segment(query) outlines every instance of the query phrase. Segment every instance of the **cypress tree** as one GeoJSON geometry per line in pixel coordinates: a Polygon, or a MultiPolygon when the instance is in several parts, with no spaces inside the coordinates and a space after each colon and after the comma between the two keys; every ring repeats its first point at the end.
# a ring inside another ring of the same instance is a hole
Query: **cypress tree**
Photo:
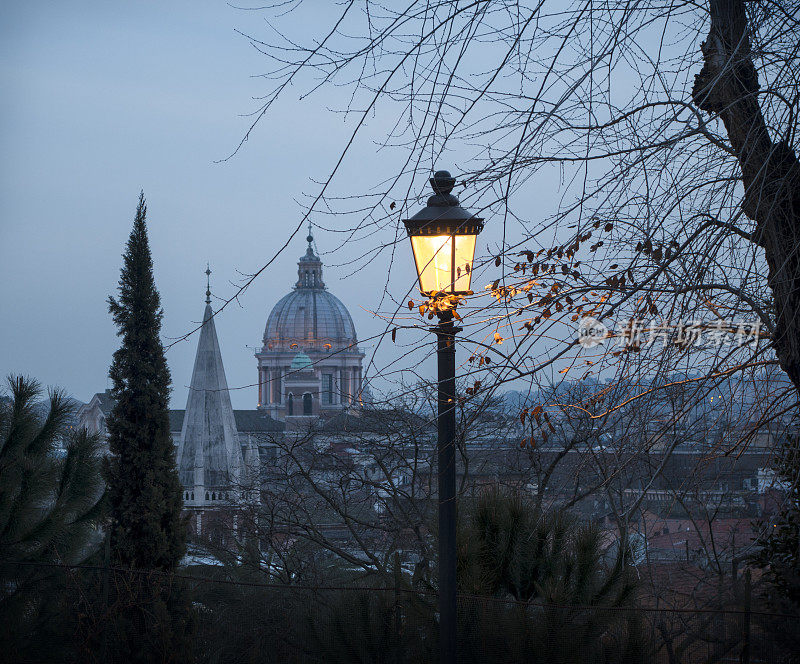
{"type": "Polygon", "coordinates": [[[117,565],[142,569],[170,571],[176,567],[186,551],[186,525],[181,515],[182,489],[178,476],[174,448],[171,438],[168,411],[170,376],[160,335],[163,312],[154,279],[152,259],[147,235],[145,198],[142,191],[139,198],[134,224],[124,254],[117,298],[109,297],[109,309],[123,342],[115,353],[109,375],[113,383],[112,395],[116,402],[107,423],[110,455],[106,470],[111,518],[109,530],[111,561],[117,565]]]}

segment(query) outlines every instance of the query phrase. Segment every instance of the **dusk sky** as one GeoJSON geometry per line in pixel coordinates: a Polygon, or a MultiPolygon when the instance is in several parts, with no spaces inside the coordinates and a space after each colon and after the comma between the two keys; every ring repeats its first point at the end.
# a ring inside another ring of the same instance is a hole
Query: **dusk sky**
{"type": "MultiPolygon", "coordinates": [[[[0,145],[4,154],[0,174],[0,371],[29,374],[47,385],[61,386],[83,402],[110,385],[106,373],[118,341],[107,309],[106,298],[115,291],[124,245],[131,228],[138,192],[144,189],[156,276],[165,313],[163,333],[166,342],[191,330],[203,313],[206,262],[211,263],[214,296],[229,298],[242,275],[262,267],[303,217],[302,203],[334,164],[351,128],[340,116],[326,111],[329,92],[300,104],[299,92],[288,92],[235,157],[219,163],[237,147],[258,104],[253,99],[267,89],[261,75],[269,65],[238,31],[268,37],[264,13],[237,9],[223,2],[47,2],[5,3],[0,13],[0,145]]],[[[257,368],[252,352],[260,343],[268,311],[296,280],[296,260],[305,250],[305,229],[241,298],[218,317],[217,326],[234,408],[254,408],[258,396],[254,384],[257,368]]],[[[324,260],[326,285],[350,308],[360,340],[382,331],[386,325],[366,311],[377,306],[387,277],[387,260],[375,261],[351,276],[352,268],[341,265],[363,253],[342,248],[326,257],[341,239],[318,229],[315,240],[324,260]]],[[[171,348],[167,355],[174,383],[172,408],[184,408],[196,342],[196,336],[171,348]]],[[[373,148],[362,144],[344,165],[339,178],[351,192],[361,178],[373,185],[383,163],[373,148]]],[[[404,242],[392,269],[390,292],[399,300],[414,281],[410,251],[404,242]]],[[[307,2],[304,13],[290,19],[318,32],[330,17],[307,2]]]]}

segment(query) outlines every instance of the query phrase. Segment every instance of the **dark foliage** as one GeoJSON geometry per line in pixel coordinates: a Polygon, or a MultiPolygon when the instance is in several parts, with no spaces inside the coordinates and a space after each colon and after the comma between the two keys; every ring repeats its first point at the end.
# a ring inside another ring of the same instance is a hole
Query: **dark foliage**
{"type": "MultiPolygon", "coordinates": [[[[800,626],[800,437],[789,437],[776,457],[775,464],[776,475],[786,488],[781,511],[771,522],[762,523],[762,535],[757,542],[759,547],[753,563],[764,570],[763,579],[766,583],[765,601],[777,613],[795,616],[800,626]]],[[[800,630],[775,629],[774,633],[776,640],[795,658],[787,661],[800,662],[800,630]]]]}
{"type": "MultiPolygon", "coordinates": [[[[471,504],[467,503],[459,527],[459,662],[497,662],[560,663],[587,662],[649,662],[650,647],[634,602],[636,586],[631,572],[619,558],[606,562],[598,530],[559,512],[539,512],[518,493],[490,491],[471,504]]],[[[306,614],[307,629],[299,634],[309,653],[327,662],[435,662],[438,642],[435,593],[420,592],[418,578],[413,587],[398,572],[393,589],[340,591],[315,594],[306,614]]]]}
{"type": "Polygon", "coordinates": [[[53,656],[53,644],[61,624],[62,594],[53,590],[66,583],[67,575],[58,565],[80,563],[88,557],[99,542],[98,527],[103,511],[103,488],[97,438],[87,434],[85,430],[75,431],[68,424],[71,408],[70,402],[61,391],[50,392],[47,414],[41,417],[36,408],[42,390],[35,380],[12,376],[9,381],[11,400],[0,403],[0,659],[13,652],[19,661],[38,660],[47,642],[48,655],[53,656]],[[50,642],[41,638],[49,634],[50,642]]]}
{"type": "Polygon", "coordinates": [[[467,507],[459,531],[459,586],[466,595],[497,597],[498,601],[461,602],[460,639],[463,646],[462,661],[477,661],[472,654],[485,652],[487,643],[491,643],[492,661],[556,662],[646,661],[647,645],[635,609],[635,584],[633,575],[620,556],[609,562],[605,560],[599,529],[558,511],[546,512],[538,510],[519,493],[495,489],[485,493],[467,507]]]}
{"type": "Polygon", "coordinates": [[[144,195],[140,194],[135,220],[123,259],[118,298],[109,298],[109,308],[123,343],[115,353],[110,375],[113,382],[112,393],[116,403],[108,421],[110,457],[106,470],[111,512],[111,559],[114,564],[138,569],[173,570],[186,552],[186,526],[181,516],[182,494],[169,427],[168,408],[170,376],[159,335],[163,313],[155,283],[146,225],[146,209],[144,195]]]}
{"type": "Polygon", "coordinates": [[[70,618],[73,647],[71,655],[75,661],[141,664],[152,662],[176,663],[197,661],[194,645],[197,627],[197,616],[191,604],[191,591],[184,579],[154,572],[143,573],[100,569],[81,572],[82,591],[73,600],[74,614],[70,618]]]}
{"type": "Polygon", "coordinates": [[[321,654],[325,662],[338,663],[381,664],[420,663],[436,660],[437,641],[432,602],[421,602],[411,594],[386,590],[355,590],[331,593],[321,597],[308,619],[311,650],[321,654]]]}
{"type": "MultiPolygon", "coordinates": [[[[169,426],[168,411],[170,376],[159,334],[163,314],[153,275],[153,266],[147,234],[145,197],[140,193],[134,224],[123,258],[118,298],[109,298],[109,308],[122,340],[121,347],[115,352],[110,374],[115,405],[107,423],[110,455],[106,468],[110,510],[109,540],[105,564],[145,572],[175,571],[186,550],[187,527],[182,514],[182,493],[169,426]]],[[[101,586],[103,620],[90,621],[86,641],[94,651],[99,648],[106,660],[119,662],[184,661],[189,659],[189,643],[194,627],[194,618],[189,597],[181,586],[167,587],[156,579],[134,573],[110,587],[105,579],[101,586]],[[95,638],[98,633],[104,634],[100,642],[95,638]]]]}
{"type": "Polygon", "coordinates": [[[558,511],[547,512],[536,510],[531,503],[518,493],[495,489],[486,492],[468,507],[460,528],[459,547],[459,581],[462,591],[474,594],[511,597],[525,602],[535,600],[552,604],[609,607],[632,606],[635,592],[635,584],[629,571],[618,556],[610,565],[606,564],[599,530],[593,525],[580,522],[569,515],[558,511]]]}

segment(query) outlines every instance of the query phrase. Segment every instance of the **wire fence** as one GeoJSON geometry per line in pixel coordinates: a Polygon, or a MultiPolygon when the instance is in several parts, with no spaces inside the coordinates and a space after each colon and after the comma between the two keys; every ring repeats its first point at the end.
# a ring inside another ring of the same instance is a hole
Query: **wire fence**
{"type": "MultiPolygon", "coordinates": [[[[312,663],[420,663],[438,660],[438,628],[435,591],[370,584],[343,586],[269,584],[254,573],[216,569],[208,575],[154,573],[96,566],[3,564],[4,590],[0,603],[0,660],[18,662],[105,662],[312,663]]],[[[622,663],[709,664],[720,662],[789,664],[796,661],[785,637],[798,634],[797,617],[739,607],[665,608],[644,605],[602,606],[515,601],[511,598],[459,595],[459,663],[601,664],[622,663]]]]}

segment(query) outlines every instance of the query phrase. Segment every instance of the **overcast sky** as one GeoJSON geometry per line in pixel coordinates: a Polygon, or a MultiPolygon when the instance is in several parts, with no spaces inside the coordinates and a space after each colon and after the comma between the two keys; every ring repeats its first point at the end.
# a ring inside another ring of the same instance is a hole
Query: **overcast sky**
{"type": "MultiPolygon", "coordinates": [[[[0,371],[29,373],[47,385],[60,385],[83,401],[108,386],[107,370],[118,341],[105,304],[118,279],[121,253],[130,230],[139,189],[147,196],[151,244],[165,313],[164,338],[185,334],[203,314],[206,260],[211,263],[213,291],[228,297],[240,272],[251,272],[262,265],[303,215],[298,200],[315,189],[310,177],[320,178],[332,166],[348,131],[341,118],[325,111],[323,104],[296,104],[298,95],[288,95],[235,158],[216,164],[234,149],[249,123],[242,115],[257,107],[252,98],[266,89],[260,75],[268,64],[236,30],[267,35],[262,14],[234,9],[223,2],[4,2],[0,11],[0,146],[3,156],[0,172],[0,371]]],[[[254,383],[257,372],[252,350],[259,345],[269,310],[296,280],[296,260],[305,250],[300,235],[285,254],[217,322],[229,385],[234,388],[254,383]]],[[[354,279],[341,280],[348,270],[328,267],[324,275],[329,287],[350,309],[362,339],[384,327],[362,308],[376,304],[385,278],[385,265],[371,265],[354,279]]],[[[172,347],[167,356],[174,381],[173,407],[183,408],[192,368],[195,340],[172,347]]],[[[235,408],[256,407],[255,387],[231,391],[235,408]]],[[[354,159],[345,166],[344,177],[357,178],[377,167],[354,159]]],[[[308,21],[308,31],[319,29],[326,17],[323,12],[307,12],[296,20],[308,21]]],[[[408,286],[411,258],[398,269],[399,291],[408,286]]],[[[323,253],[339,241],[317,232],[317,244],[323,253]]],[[[340,252],[326,262],[348,259],[340,252]]]]}

